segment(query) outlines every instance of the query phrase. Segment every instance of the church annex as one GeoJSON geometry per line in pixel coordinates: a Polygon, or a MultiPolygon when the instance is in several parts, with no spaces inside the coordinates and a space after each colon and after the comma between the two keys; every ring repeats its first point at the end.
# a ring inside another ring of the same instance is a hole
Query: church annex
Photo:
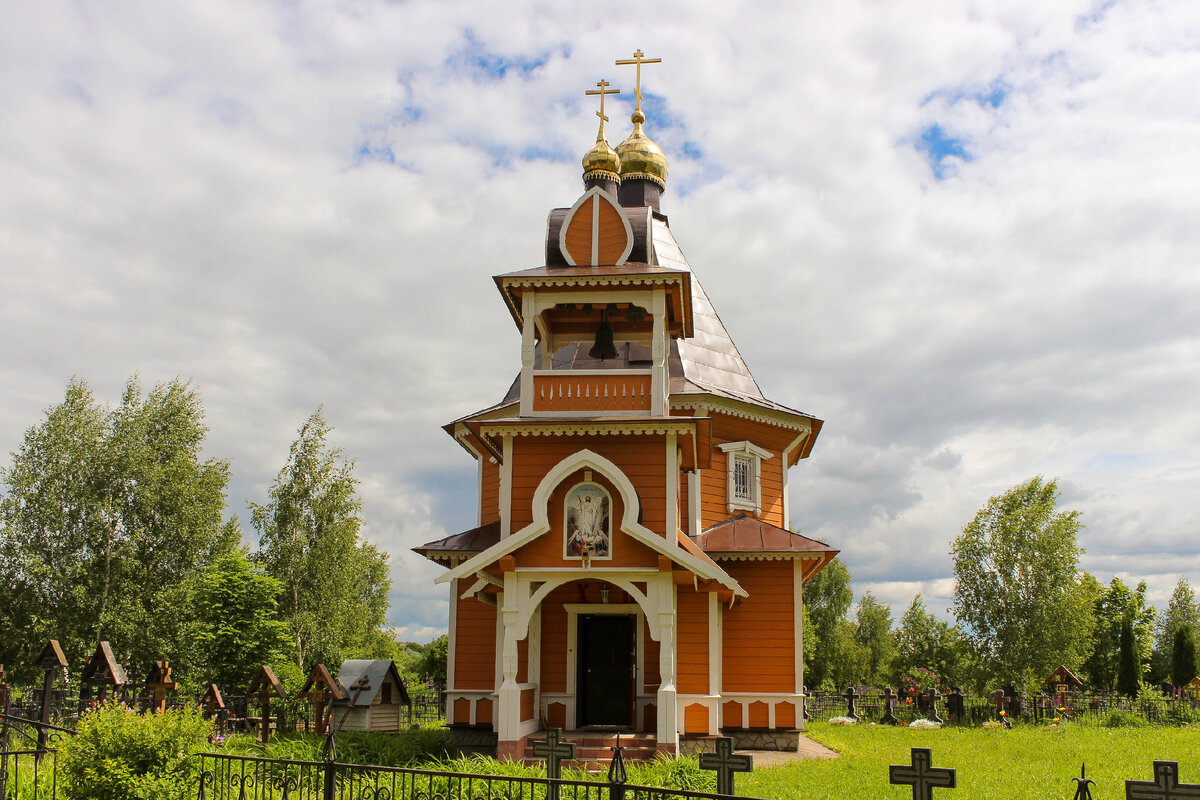
{"type": "Polygon", "coordinates": [[[667,183],[667,158],[645,132],[640,89],[642,64],[655,63],[638,52],[627,64],[636,64],[638,85],[632,132],[614,151],[605,139],[604,101],[616,91],[599,82],[599,134],[583,161],[583,193],[568,207],[551,210],[545,233],[545,265],[493,277],[520,335],[520,375],[501,401],[444,427],[478,463],[479,507],[478,527],[414,549],[449,570],[438,578],[450,591],[447,715],[449,723],[465,735],[493,735],[499,757],[523,757],[527,739],[545,729],[635,731],[661,753],[697,749],[707,736],[755,731],[784,749],[803,725],[802,588],[838,551],[789,531],[788,471],[811,452],[822,421],[764,397],[675,240],[659,202],[667,183]]]}

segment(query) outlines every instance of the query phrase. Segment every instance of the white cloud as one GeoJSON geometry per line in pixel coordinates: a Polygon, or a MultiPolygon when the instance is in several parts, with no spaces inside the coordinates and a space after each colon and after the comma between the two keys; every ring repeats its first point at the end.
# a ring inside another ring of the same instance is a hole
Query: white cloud
{"type": "Polygon", "coordinates": [[[595,135],[593,105],[581,93],[604,76],[624,90],[609,129],[612,140],[626,134],[633,75],[611,63],[640,47],[665,62],[646,69],[646,90],[671,118],[647,124],[672,163],[663,210],[765,392],[828,421],[812,457],[792,477],[795,522],[839,547],[857,579],[900,612],[918,588],[934,609],[948,603],[949,543],[987,497],[1035,474],[1060,477],[1070,504],[1084,512],[1085,565],[1100,577],[1146,575],[1157,598],[1183,573],[1200,583],[1197,513],[1200,278],[1200,198],[1193,186],[1200,164],[1199,11],[1194,3],[918,3],[764,6],[751,15],[731,6],[617,3],[595,14],[568,5],[172,3],[49,3],[10,12],[0,38],[0,452],[10,452],[75,374],[112,399],[135,370],[146,381],[193,377],[209,409],[210,453],[233,460],[230,512],[265,494],[299,425],[320,403],[361,475],[367,535],[394,554],[393,623],[429,633],[445,625],[445,590],[430,583],[438,571],[407,548],[474,524],[474,466],[438,426],[501,397],[518,367],[518,337],[489,276],[541,263],[544,215],[579,194],[578,160],[595,135]],[[939,182],[916,142],[935,123],[965,151],[939,182]]]}

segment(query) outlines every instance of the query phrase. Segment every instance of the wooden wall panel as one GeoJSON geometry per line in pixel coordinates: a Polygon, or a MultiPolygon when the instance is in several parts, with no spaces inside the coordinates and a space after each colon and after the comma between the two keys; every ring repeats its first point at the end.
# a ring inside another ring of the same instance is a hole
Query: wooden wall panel
{"type": "MultiPolygon", "coordinates": [[[[470,709],[471,701],[466,698],[457,698],[453,704],[452,720],[453,724],[466,725],[470,724],[470,709]]],[[[348,715],[346,723],[342,725],[342,729],[353,729],[347,727],[350,720],[348,715]]]]}
{"type": "Polygon", "coordinates": [[[480,502],[482,524],[486,524],[499,521],[500,517],[499,508],[499,493],[500,471],[499,464],[486,455],[483,459],[481,493],[480,502]]]}
{"type": "Polygon", "coordinates": [[[749,596],[723,612],[723,691],[731,693],[795,692],[795,669],[793,567],[792,560],[769,561],[721,561],[721,566],[747,590],[749,596]]]}
{"type": "Polygon", "coordinates": [[[742,707],[741,703],[734,701],[728,701],[722,704],[721,711],[721,728],[742,728],[742,707]]]}
{"type": "Polygon", "coordinates": [[[597,202],[596,198],[590,198],[587,202],[583,203],[570,218],[567,222],[568,227],[563,241],[564,247],[576,264],[587,265],[591,263],[593,203],[597,202]]]}
{"type": "Polygon", "coordinates": [[[783,702],[775,704],[775,727],[778,729],[795,729],[796,710],[795,704],[791,702],[783,702]]]}
{"type": "Polygon", "coordinates": [[[648,626],[643,619],[643,636],[644,648],[642,665],[643,685],[646,693],[653,694],[658,691],[661,681],[659,667],[660,643],[651,638],[648,626]]]}
{"type": "Polygon", "coordinates": [[[516,680],[519,683],[524,683],[528,681],[529,651],[529,637],[517,641],[518,669],[516,680]]]}
{"type": "Polygon", "coordinates": [[[623,218],[614,206],[608,203],[600,202],[598,242],[597,264],[615,264],[623,253],[629,241],[629,235],[625,228],[623,218]]]}
{"type": "Polygon", "coordinates": [[[479,699],[476,703],[476,724],[492,724],[493,720],[493,700],[487,696],[479,699]]]}
{"type": "Polygon", "coordinates": [[[684,734],[708,734],[708,710],[703,704],[690,704],[684,708],[684,734]]]}
{"type": "Polygon", "coordinates": [[[709,690],[708,617],[708,594],[681,587],[677,599],[677,629],[678,643],[677,654],[678,692],[690,694],[707,694],[709,690]]]}
{"type": "Polygon", "coordinates": [[[769,713],[769,707],[767,703],[762,701],[753,701],[748,706],[748,722],[747,727],[753,729],[765,729],[769,727],[770,720],[769,713]]]}
{"type": "Polygon", "coordinates": [[[567,654],[568,637],[567,624],[568,617],[563,603],[572,602],[569,585],[553,590],[541,604],[541,687],[544,693],[566,692],[567,654]]]}
{"type": "Polygon", "coordinates": [[[455,688],[467,690],[495,689],[496,607],[471,598],[457,599],[455,651],[455,688]]]}

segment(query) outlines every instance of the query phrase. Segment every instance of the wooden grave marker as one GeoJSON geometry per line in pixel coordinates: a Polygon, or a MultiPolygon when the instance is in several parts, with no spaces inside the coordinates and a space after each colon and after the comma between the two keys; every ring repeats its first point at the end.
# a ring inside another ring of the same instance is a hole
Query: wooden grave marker
{"type": "Polygon", "coordinates": [[[1128,779],[1125,783],[1127,800],[1200,800],[1200,784],[1181,784],[1178,779],[1178,763],[1169,761],[1154,761],[1154,781],[1133,781],[1128,779]]]}
{"type": "Polygon", "coordinates": [[[260,715],[257,719],[260,725],[260,741],[264,744],[269,743],[271,726],[273,719],[270,715],[270,702],[271,698],[280,699],[286,699],[287,695],[269,665],[263,665],[247,689],[247,705],[253,700],[259,703],[260,715]]]}
{"type": "Polygon", "coordinates": [[[932,767],[931,750],[927,748],[911,748],[911,765],[889,765],[889,782],[894,785],[911,785],[913,800],[932,800],[932,789],[937,788],[956,788],[956,773],[954,769],[932,767]]]}
{"type": "Polygon", "coordinates": [[[317,734],[324,735],[331,721],[326,713],[326,708],[331,708],[333,703],[347,700],[348,696],[340,681],[332,677],[325,665],[317,664],[310,673],[296,698],[309,700],[314,708],[314,727],[317,734]]]}

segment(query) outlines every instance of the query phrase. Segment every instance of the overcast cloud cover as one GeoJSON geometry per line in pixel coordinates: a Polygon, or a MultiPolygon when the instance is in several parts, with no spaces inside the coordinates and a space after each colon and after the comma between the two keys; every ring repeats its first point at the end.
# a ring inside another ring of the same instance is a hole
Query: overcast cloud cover
{"type": "Polygon", "coordinates": [[[500,399],[519,367],[519,336],[489,276],[540,264],[545,214],[581,193],[579,160],[595,138],[594,101],[582,93],[603,77],[624,91],[610,107],[612,144],[629,132],[633,69],[612,64],[640,48],[664,62],[644,69],[649,132],[667,152],[671,175],[662,210],[767,396],[827,420],[812,457],[792,471],[793,523],[838,547],[856,582],[902,611],[917,590],[942,611],[953,593],[948,545],[986,498],[1036,474],[1060,478],[1064,503],[1083,512],[1084,567],[1103,580],[1146,578],[1160,606],[1181,574],[1200,584],[1200,369],[1200,4],[1193,0],[768,3],[343,2],[3,0],[0,30],[0,453],[9,454],[76,375],[111,403],[134,372],[149,386],[178,376],[193,380],[209,412],[208,454],[233,461],[228,510],[248,523],[245,501],[262,501],[301,423],[322,403],[337,445],[358,462],[366,536],[393,554],[392,620],[402,637],[426,640],[446,627],[446,590],[431,583],[440,570],[408,549],[475,524],[474,463],[438,426],[500,399]]]}

